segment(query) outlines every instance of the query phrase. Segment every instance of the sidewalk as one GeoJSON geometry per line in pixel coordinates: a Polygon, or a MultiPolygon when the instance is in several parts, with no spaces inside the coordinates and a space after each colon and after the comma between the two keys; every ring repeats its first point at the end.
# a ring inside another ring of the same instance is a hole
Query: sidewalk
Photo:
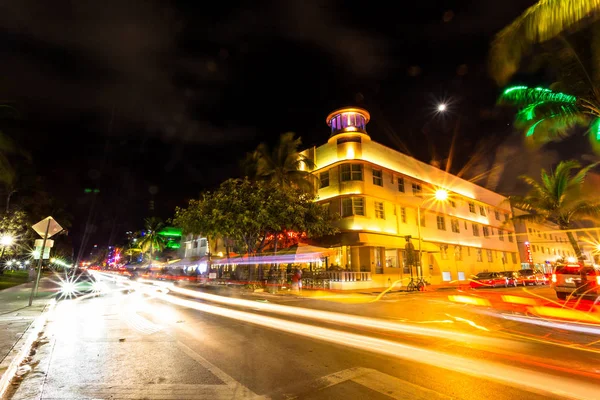
{"type": "Polygon", "coordinates": [[[56,286],[49,278],[43,278],[40,282],[38,295],[30,308],[28,304],[33,282],[23,284],[0,291],[0,396],[4,395],[6,389],[9,385],[15,371],[22,359],[27,354],[32,343],[32,332],[39,328],[35,323],[48,307],[54,293],[52,289],[56,286]]]}

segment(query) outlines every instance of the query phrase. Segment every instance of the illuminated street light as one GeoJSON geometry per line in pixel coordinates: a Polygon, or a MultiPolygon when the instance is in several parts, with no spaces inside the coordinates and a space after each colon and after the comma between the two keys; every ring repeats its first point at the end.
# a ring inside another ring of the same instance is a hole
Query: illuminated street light
{"type": "Polygon", "coordinates": [[[445,112],[447,109],[447,105],[443,103],[439,103],[441,104],[438,104],[437,108],[438,112],[445,112]]]}
{"type": "Polygon", "coordinates": [[[11,246],[14,242],[14,237],[13,237],[10,235],[4,235],[0,237],[0,245],[5,246],[11,246]]]}
{"type": "Polygon", "coordinates": [[[437,189],[435,193],[435,199],[439,201],[444,201],[448,199],[448,191],[447,191],[444,189],[437,189]]]}

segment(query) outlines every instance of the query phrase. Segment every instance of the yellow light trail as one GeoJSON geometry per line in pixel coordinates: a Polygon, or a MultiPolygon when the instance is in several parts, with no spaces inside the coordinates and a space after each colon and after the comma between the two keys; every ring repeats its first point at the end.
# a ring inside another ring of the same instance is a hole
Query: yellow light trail
{"type": "Polygon", "coordinates": [[[227,308],[197,302],[161,293],[156,297],[172,304],[197,310],[222,317],[233,319],[245,323],[263,326],[269,329],[275,329],[295,335],[299,335],[361,350],[372,352],[423,364],[427,364],[473,376],[500,382],[511,387],[523,387],[528,390],[556,395],[574,399],[595,399],[600,391],[600,386],[592,383],[568,378],[563,376],[559,380],[554,376],[537,371],[500,364],[483,360],[477,360],[459,356],[450,355],[439,351],[431,350],[383,339],[295,322],[227,308]]]}

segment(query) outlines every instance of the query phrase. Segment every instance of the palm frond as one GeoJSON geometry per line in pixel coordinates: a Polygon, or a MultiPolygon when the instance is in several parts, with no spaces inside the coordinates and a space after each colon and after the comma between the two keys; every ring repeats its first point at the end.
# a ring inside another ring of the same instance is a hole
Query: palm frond
{"type": "Polygon", "coordinates": [[[582,126],[587,126],[589,123],[589,118],[586,114],[580,113],[574,113],[565,108],[564,113],[559,113],[547,115],[541,115],[536,118],[528,120],[518,114],[515,123],[515,127],[523,131],[526,137],[535,143],[542,144],[553,141],[559,141],[571,135],[575,127],[582,126]]]}
{"type": "Polygon", "coordinates": [[[596,162],[589,165],[583,168],[574,175],[569,181],[569,186],[571,187],[575,187],[580,188],[583,183],[585,179],[588,172],[595,167],[600,164],[600,162],[596,162]]]}
{"type": "Polygon", "coordinates": [[[571,207],[570,211],[569,209],[570,218],[574,220],[590,220],[596,222],[600,221],[600,203],[591,203],[585,200],[582,200],[571,207]]]}
{"type": "Polygon", "coordinates": [[[526,106],[537,103],[544,102],[556,102],[568,104],[575,104],[578,99],[574,96],[560,92],[556,92],[547,88],[538,87],[532,88],[525,86],[513,86],[505,89],[499,99],[500,104],[509,104],[517,106],[526,106]]]}
{"type": "Polygon", "coordinates": [[[528,9],[509,25],[499,32],[492,43],[490,55],[490,71],[499,84],[505,84],[517,70],[522,58],[533,44],[544,42],[583,22],[592,22],[600,19],[600,0],[541,0],[528,9]]]}

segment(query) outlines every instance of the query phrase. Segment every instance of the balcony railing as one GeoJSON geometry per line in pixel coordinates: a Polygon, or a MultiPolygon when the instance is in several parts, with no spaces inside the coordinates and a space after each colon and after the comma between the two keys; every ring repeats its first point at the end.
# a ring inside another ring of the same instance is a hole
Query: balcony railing
{"type": "Polygon", "coordinates": [[[339,271],[327,271],[322,273],[325,278],[331,281],[340,282],[350,282],[371,281],[371,272],[361,272],[339,271]]]}

